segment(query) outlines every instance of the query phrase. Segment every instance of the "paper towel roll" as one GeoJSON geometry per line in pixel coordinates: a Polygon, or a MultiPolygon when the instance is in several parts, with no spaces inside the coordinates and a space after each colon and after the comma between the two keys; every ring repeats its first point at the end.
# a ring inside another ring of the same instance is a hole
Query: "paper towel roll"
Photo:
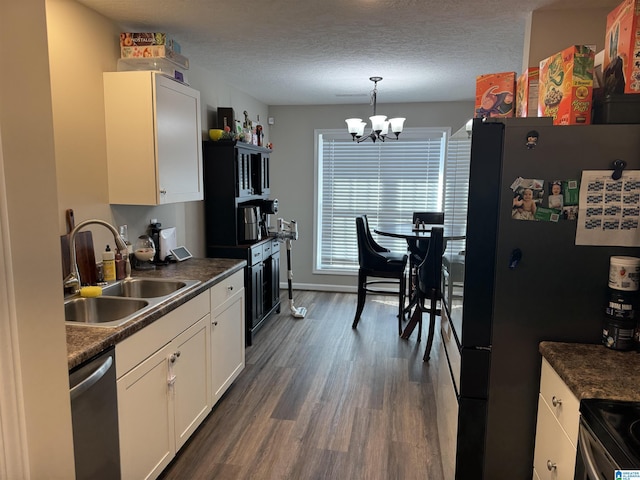
{"type": "Polygon", "coordinates": [[[159,231],[159,241],[160,245],[159,260],[164,261],[167,256],[171,254],[170,250],[177,246],[176,231],[176,227],[171,227],[167,228],[164,228],[159,231]]]}

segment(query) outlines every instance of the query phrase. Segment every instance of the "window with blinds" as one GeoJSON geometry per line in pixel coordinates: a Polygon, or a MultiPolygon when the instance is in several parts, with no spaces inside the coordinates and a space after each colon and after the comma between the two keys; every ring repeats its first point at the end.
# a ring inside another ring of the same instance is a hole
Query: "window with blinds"
{"type": "MultiPolygon", "coordinates": [[[[469,178],[471,147],[471,140],[464,127],[450,138],[448,142],[444,173],[444,203],[445,223],[448,231],[453,235],[466,235],[466,229],[469,183],[469,178]]],[[[447,245],[448,254],[458,253],[465,249],[465,240],[450,240],[447,245]]]]}
{"type": "MultiPolygon", "coordinates": [[[[441,210],[443,206],[444,170],[444,160],[449,128],[408,128],[403,131],[399,141],[391,140],[373,143],[369,140],[357,145],[344,130],[316,130],[317,161],[316,178],[317,221],[314,272],[327,273],[354,272],[358,266],[355,220],[356,215],[366,214],[372,231],[377,225],[404,224],[411,221],[413,211],[441,210]]],[[[382,245],[396,251],[406,251],[406,242],[401,239],[377,236],[376,240],[382,245]]]]}

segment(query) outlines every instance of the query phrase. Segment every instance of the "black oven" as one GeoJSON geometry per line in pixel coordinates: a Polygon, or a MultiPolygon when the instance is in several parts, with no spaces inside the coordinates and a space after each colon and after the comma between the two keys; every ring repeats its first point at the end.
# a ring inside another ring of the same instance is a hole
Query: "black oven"
{"type": "Polygon", "coordinates": [[[640,403],[602,400],[594,399],[581,400],[580,409],[581,414],[575,475],[575,480],[597,480],[640,479],[640,403]]]}

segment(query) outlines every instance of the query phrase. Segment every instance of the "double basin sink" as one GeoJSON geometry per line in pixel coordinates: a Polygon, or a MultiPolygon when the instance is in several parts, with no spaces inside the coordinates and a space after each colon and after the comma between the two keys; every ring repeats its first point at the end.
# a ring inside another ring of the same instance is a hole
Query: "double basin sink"
{"type": "Polygon", "coordinates": [[[149,311],[161,303],[171,298],[188,291],[202,282],[195,280],[159,279],[151,278],[128,278],[102,288],[102,296],[94,297],[82,297],[78,294],[65,300],[65,319],[68,325],[87,325],[103,327],[117,327],[149,311]]]}

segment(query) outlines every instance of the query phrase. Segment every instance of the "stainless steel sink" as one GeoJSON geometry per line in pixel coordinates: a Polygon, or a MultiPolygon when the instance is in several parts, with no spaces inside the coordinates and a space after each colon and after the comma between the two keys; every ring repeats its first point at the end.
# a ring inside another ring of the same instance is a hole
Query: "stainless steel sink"
{"type": "Polygon", "coordinates": [[[187,280],[160,279],[142,278],[133,278],[131,279],[126,279],[112,285],[103,288],[103,296],[129,297],[140,298],[154,298],[177,294],[187,289],[200,283],[199,281],[187,280]]]}
{"type": "Polygon", "coordinates": [[[75,325],[87,325],[103,327],[117,327],[152,309],[159,304],[196,286],[202,282],[195,280],[159,279],[151,278],[129,278],[104,287],[102,288],[102,296],[88,298],[75,296],[65,300],[65,319],[68,324],[75,325]]]}
{"type": "Polygon", "coordinates": [[[151,304],[148,300],[117,297],[103,297],[90,298],[76,297],[65,302],[65,320],[68,322],[88,324],[107,327],[118,326],[124,323],[140,313],[151,304]]]}

